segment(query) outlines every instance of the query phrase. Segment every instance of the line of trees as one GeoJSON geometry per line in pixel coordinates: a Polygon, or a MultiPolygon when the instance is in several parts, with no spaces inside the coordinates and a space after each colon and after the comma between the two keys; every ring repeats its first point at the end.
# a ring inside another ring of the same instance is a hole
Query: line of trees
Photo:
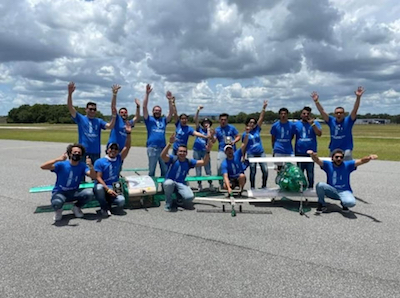
{"type": "MultiPolygon", "coordinates": [[[[7,119],[7,123],[37,123],[66,124],[73,123],[73,121],[66,105],[36,104],[32,106],[28,105],[21,105],[20,107],[11,109],[8,114],[7,119]]],[[[358,119],[387,119],[391,120],[391,123],[400,123],[400,115],[378,114],[372,114],[368,113],[364,115],[357,115],[358,119]]],[[[248,114],[241,112],[236,115],[230,115],[229,120],[230,123],[244,123],[248,118],[252,117],[258,119],[260,113],[258,112],[248,114]]],[[[264,119],[266,123],[272,123],[280,117],[277,112],[270,111],[266,111],[264,119]]],[[[300,110],[289,113],[289,118],[294,119],[300,119],[301,110],[300,110]]],[[[106,116],[98,111],[97,116],[107,121],[110,119],[110,115],[106,116]]],[[[78,112],[85,115],[85,108],[75,107],[78,112]]],[[[320,114],[312,115],[315,118],[320,118],[320,114]]],[[[189,116],[189,121],[193,122],[193,116],[189,116]]]]}

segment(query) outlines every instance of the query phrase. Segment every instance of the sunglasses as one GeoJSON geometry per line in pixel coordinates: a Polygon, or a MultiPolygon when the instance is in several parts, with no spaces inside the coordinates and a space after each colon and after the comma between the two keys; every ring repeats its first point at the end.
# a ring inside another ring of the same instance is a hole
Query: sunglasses
{"type": "Polygon", "coordinates": [[[88,108],[88,110],[93,111],[97,111],[97,109],[95,108],[88,108]]]}
{"type": "Polygon", "coordinates": [[[343,159],[345,157],[343,156],[334,156],[335,159],[343,159]]]}

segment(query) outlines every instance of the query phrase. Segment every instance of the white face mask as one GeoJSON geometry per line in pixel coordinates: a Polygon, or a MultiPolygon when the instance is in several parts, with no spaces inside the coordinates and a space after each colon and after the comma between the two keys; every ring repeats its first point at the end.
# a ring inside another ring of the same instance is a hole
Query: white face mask
{"type": "Polygon", "coordinates": [[[112,158],[107,155],[106,154],[105,158],[111,161],[116,161],[117,158],[115,157],[116,158],[112,158]]]}

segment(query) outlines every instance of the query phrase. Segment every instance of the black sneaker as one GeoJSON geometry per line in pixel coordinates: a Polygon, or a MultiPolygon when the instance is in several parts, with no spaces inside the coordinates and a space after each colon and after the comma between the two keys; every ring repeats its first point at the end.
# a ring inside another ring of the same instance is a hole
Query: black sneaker
{"type": "Polygon", "coordinates": [[[349,213],[350,211],[348,207],[344,207],[343,205],[342,210],[342,212],[345,213],[349,213]]]}
{"type": "Polygon", "coordinates": [[[317,206],[316,213],[319,214],[320,214],[327,211],[327,207],[322,205],[321,203],[318,203],[318,208],[317,206]]]}

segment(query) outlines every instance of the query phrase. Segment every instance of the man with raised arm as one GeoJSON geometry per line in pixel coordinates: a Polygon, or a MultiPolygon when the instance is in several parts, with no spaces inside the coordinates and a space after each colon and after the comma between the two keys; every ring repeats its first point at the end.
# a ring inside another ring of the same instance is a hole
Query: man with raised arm
{"type": "Polygon", "coordinates": [[[318,214],[327,211],[327,207],[325,201],[325,196],[335,200],[340,200],[343,212],[349,212],[349,208],[354,207],[355,205],[355,199],[350,184],[350,174],[359,166],[369,162],[371,160],[375,160],[379,156],[372,154],[356,160],[344,161],[344,151],[341,149],[335,149],[332,153],[332,161],[324,161],[320,160],[316,153],[311,150],[306,151],[316,163],[327,173],[327,183],[319,182],[316,186],[316,192],[318,196],[318,206],[316,211],[318,214]]]}
{"type": "Polygon", "coordinates": [[[165,133],[167,124],[171,121],[173,110],[173,99],[172,95],[169,90],[166,95],[169,103],[169,112],[168,117],[162,116],[162,111],[161,107],[157,105],[153,107],[153,116],[150,116],[148,112],[148,106],[149,96],[152,91],[151,85],[147,84],[145,97],[143,103],[143,116],[147,131],[147,140],[146,145],[149,164],[149,176],[154,177],[156,168],[157,162],[159,163],[161,172],[161,176],[165,176],[167,169],[166,165],[161,157],[161,152],[166,145],[165,138],[165,133]]]}
{"type": "Polygon", "coordinates": [[[86,114],[85,116],[76,111],[73,105],[72,95],[75,90],[75,86],[74,82],[70,82],[68,86],[68,96],[67,103],[69,111],[74,121],[78,126],[79,143],[85,147],[86,153],[91,159],[93,164],[100,157],[101,147],[101,130],[107,129],[111,129],[114,127],[116,115],[116,99],[118,91],[121,87],[118,85],[112,85],[112,91],[113,95],[111,104],[112,118],[108,123],[101,119],[95,117],[97,109],[95,102],[88,102],[86,106],[86,114]]]}
{"type": "MultiPolygon", "coordinates": [[[[272,146],[273,150],[273,157],[285,157],[294,156],[293,148],[292,144],[292,140],[295,134],[295,127],[293,123],[288,120],[288,116],[289,112],[287,108],[281,108],[279,111],[279,121],[277,121],[272,125],[270,130],[272,146]]],[[[280,171],[282,167],[282,163],[277,163],[278,171],[280,171]]]]}
{"type": "MultiPolygon", "coordinates": [[[[266,109],[269,101],[265,100],[262,107],[262,110],[257,121],[255,118],[247,118],[246,125],[250,127],[250,130],[248,138],[247,150],[247,158],[256,157],[265,157],[265,155],[260,134],[261,132],[261,127],[263,123],[266,109]]],[[[267,163],[263,162],[259,163],[262,173],[262,188],[267,188],[268,170],[267,163]]],[[[253,190],[255,187],[255,179],[256,173],[257,163],[250,163],[250,185],[253,190]]],[[[246,132],[244,132],[242,136],[242,143],[245,137],[246,132]]]]}
{"type": "Polygon", "coordinates": [[[210,140],[206,147],[206,154],[203,160],[187,159],[187,147],[184,145],[180,145],[177,152],[177,155],[169,155],[168,151],[175,141],[175,133],[170,136],[169,143],[164,148],[161,154],[162,158],[168,167],[163,186],[165,197],[165,204],[164,211],[170,212],[175,207],[172,197],[174,192],[181,200],[177,200],[177,204],[190,209],[192,206],[192,202],[194,198],[194,194],[190,187],[185,183],[185,179],[188,173],[191,168],[205,166],[209,161],[209,156],[213,144],[210,140]]]}
{"type": "Polygon", "coordinates": [[[243,161],[246,154],[246,150],[249,138],[250,130],[251,128],[247,125],[245,133],[245,137],[240,148],[235,151],[233,146],[229,144],[224,147],[224,151],[226,155],[226,159],[222,162],[221,167],[221,172],[224,178],[223,183],[224,190],[227,189],[228,193],[231,194],[233,189],[238,185],[240,189],[239,194],[240,196],[243,191],[246,181],[246,177],[244,173],[247,167],[243,161]]]}
{"type": "Polygon", "coordinates": [[[128,121],[125,125],[125,131],[127,135],[125,144],[121,151],[118,143],[114,142],[107,145],[107,155],[104,157],[97,160],[94,165],[94,168],[96,172],[96,183],[94,189],[95,196],[99,203],[101,208],[100,212],[102,216],[107,217],[111,215],[111,205],[117,205],[117,207],[122,208],[125,203],[125,197],[121,194],[117,194],[113,188],[113,184],[119,181],[119,174],[122,162],[127,156],[131,147],[131,127],[128,121]]]}
{"type": "MultiPolygon", "coordinates": [[[[235,126],[228,124],[228,120],[229,116],[226,112],[219,115],[219,120],[220,124],[215,130],[215,137],[218,141],[219,145],[218,144],[217,167],[218,176],[221,176],[221,163],[225,160],[226,156],[224,151],[225,145],[231,145],[233,150],[237,150],[235,145],[240,139],[240,135],[238,131],[235,126]]],[[[221,187],[223,183],[221,180],[221,187]]]]}
{"type": "Polygon", "coordinates": [[[343,107],[337,107],[334,112],[334,117],[327,114],[324,110],[319,100],[319,95],[314,91],[311,96],[315,103],[317,108],[324,120],[330,128],[331,139],[329,144],[330,156],[331,156],[334,149],[340,148],[345,152],[344,156],[345,160],[352,160],[353,140],[352,132],[352,128],[356,120],[358,110],[360,105],[360,101],[362,96],[365,91],[363,87],[360,86],[355,92],[356,100],[352,111],[349,116],[345,116],[345,111],[343,107]]]}
{"type": "Polygon", "coordinates": [[[67,147],[66,153],[55,159],[45,162],[40,168],[44,170],[49,170],[55,173],[57,177],[55,185],[52,191],[51,205],[55,211],[54,220],[59,222],[62,218],[63,206],[65,202],[76,202],[72,210],[75,216],[79,218],[84,216],[81,207],[85,205],[91,198],[93,194],[93,189],[79,189],[79,186],[85,175],[89,176],[90,178],[95,179],[96,175],[92,165],[91,159],[85,155],[85,148],[80,144],[72,144],[67,147]],[[86,163],[79,162],[86,157],[86,163]]]}
{"type": "MultiPolygon", "coordinates": [[[[199,113],[204,107],[200,105],[197,109],[194,119],[196,127],[196,131],[204,136],[209,137],[213,136],[214,132],[211,128],[212,124],[211,120],[205,117],[200,124],[199,119],[199,113]]],[[[203,137],[196,137],[196,138],[193,144],[193,158],[197,160],[203,159],[207,153],[206,148],[207,143],[207,139],[203,137]]],[[[205,174],[211,176],[211,157],[208,163],[204,166],[205,174]]],[[[201,167],[196,167],[196,176],[201,177],[202,173],[201,167]]],[[[212,182],[212,180],[208,180],[209,188],[212,192],[214,189],[212,182]]],[[[202,188],[202,181],[198,181],[198,187],[201,192],[202,188]]]]}
{"type": "MultiPolygon", "coordinates": [[[[318,121],[316,121],[310,117],[311,108],[306,106],[302,110],[301,117],[300,121],[295,122],[296,135],[295,148],[295,156],[308,157],[307,151],[310,150],[317,152],[317,135],[319,138],[322,134],[321,126],[318,121]]],[[[305,163],[303,162],[299,162],[298,165],[302,172],[306,171],[308,182],[308,188],[314,188],[314,162],[309,162],[305,163]]]]}

